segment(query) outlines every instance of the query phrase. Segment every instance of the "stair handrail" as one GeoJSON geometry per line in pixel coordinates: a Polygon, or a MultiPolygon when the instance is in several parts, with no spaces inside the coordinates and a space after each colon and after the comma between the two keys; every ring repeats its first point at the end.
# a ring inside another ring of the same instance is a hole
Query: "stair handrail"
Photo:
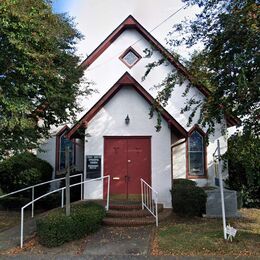
{"type": "MultiPolygon", "coordinates": [[[[44,182],[39,183],[28,187],[11,192],[7,194],[1,195],[0,198],[1,199],[18,193],[31,189],[31,201],[34,201],[35,197],[35,188],[46,184],[59,181],[60,182],[61,180],[65,180],[65,177],[61,177],[63,178],[59,178],[51,180],[44,182]]],[[[81,183],[83,180],[83,173],[79,173],[79,174],[70,175],[69,177],[72,178],[80,176],[81,178],[81,183]]],[[[34,217],[34,203],[31,204],[32,208],[31,213],[32,217],[34,217]]],[[[83,189],[81,185],[81,200],[83,197],[83,189]]]]}
{"type": "Polygon", "coordinates": [[[141,188],[142,204],[142,209],[146,208],[155,218],[156,220],[156,225],[158,228],[158,192],[154,189],[145,181],[141,178],[140,180],[141,184],[141,188]],[[153,195],[154,193],[154,197],[153,195]]]}
{"type": "MultiPolygon", "coordinates": [[[[62,187],[55,190],[53,190],[38,197],[32,201],[28,203],[21,208],[21,220],[20,239],[20,247],[23,248],[23,244],[24,226],[24,210],[33,203],[49,195],[60,191],[64,194],[64,189],[65,191],[66,187],[62,187]]],[[[105,176],[89,180],[82,181],[78,183],[72,184],[71,183],[70,187],[78,186],[76,185],[80,185],[82,186],[83,184],[92,182],[108,178],[107,195],[107,200],[106,207],[105,207],[107,211],[109,210],[110,192],[110,175],[107,175],[105,176]]],[[[62,195],[62,199],[61,208],[64,207],[63,198],[64,200],[64,195],[62,195]]],[[[82,196],[81,199],[82,201],[82,196]]]]}
{"type": "MultiPolygon", "coordinates": [[[[226,220],[225,207],[224,190],[223,183],[223,179],[221,165],[221,159],[222,161],[220,147],[220,142],[221,141],[217,140],[217,147],[213,154],[213,158],[216,159],[218,176],[219,178],[219,184],[220,190],[221,200],[222,216],[223,230],[224,239],[227,240],[226,225],[226,220]]],[[[216,173],[215,171],[215,175],[216,177],[216,173]]]]}

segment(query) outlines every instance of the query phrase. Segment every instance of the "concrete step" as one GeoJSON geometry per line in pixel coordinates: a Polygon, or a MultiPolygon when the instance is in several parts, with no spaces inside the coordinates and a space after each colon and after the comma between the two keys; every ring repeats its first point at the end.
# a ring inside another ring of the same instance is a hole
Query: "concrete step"
{"type": "Polygon", "coordinates": [[[109,206],[109,209],[112,210],[130,211],[131,210],[140,210],[142,209],[141,204],[115,204],[111,203],[109,206]]]}
{"type": "MultiPolygon", "coordinates": [[[[132,227],[137,226],[152,225],[156,223],[155,217],[153,217],[150,213],[150,215],[139,217],[110,217],[108,216],[103,219],[103,224],[109,226],[125,226],[132,227]]],[[[159,214],[159,223],[164,220],[166,219],[171,215],[172,211],[171,209],[163,209],[159,214]]]]}
{"type": "MultiPolygon", "coordinates": [[[[139,203],[125,203],[125,204],[123,203],[111,202],[109,208],[111,210],[115,210],[119,211],[119,210],[123,211],[140,210],[142,209],[141,202],[139,203]]],[[[163,208],[163,204],[158,204],[158,211],[162,209],[163,208]]]]}
{"type": "MultiPolygon", "coordinates": [[[[114,209],[108,211],[106,215],[110,218],[135,218],[149,216],[152,214],[146,209],[142,210],[143,209],[138,209],[132,210],[134,209],[128,210],[127,209],[123,210],[122,207],[120,210],[114,209]]],[[[158,205],[158,212],[160,212],[163,210],[163,206],[161,205],[162,204],[158,205]]]]}

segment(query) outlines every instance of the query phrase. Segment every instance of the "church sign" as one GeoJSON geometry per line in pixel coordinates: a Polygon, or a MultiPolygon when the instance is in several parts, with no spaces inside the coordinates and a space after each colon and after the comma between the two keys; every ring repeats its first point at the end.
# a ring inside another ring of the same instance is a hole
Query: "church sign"
{"type": "Polygon", "coordinates": [[[87,155],[86,158],[86,170],[87,168],[86,174],[86,178],[90,178],[92,179],[101,177],[101,156],[99,155],[87,155]]]}

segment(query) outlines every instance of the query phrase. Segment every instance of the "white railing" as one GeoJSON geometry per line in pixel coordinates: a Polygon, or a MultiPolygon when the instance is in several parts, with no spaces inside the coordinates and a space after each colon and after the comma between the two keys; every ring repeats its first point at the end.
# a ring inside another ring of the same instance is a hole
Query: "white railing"
{"type": "MultiPolygon", "coordinates": [[[[223,186],[223,181],[221,165],[221,158],[220,147],[220,143],[218,139],[217,142],[217,147],[213,154],[213,158],[215,158],[217,162],[216,168],[215,166],[215,171],[217,170],[218,172],[219,182],[221,198],[222,215],[223,229],[224,237],[225,241],[227,239],[226,228],[226,224],[225,207],[224,195],[223,186]]],[[[216,176],[216,173],[215,174],[216,176]]]]}
{"type": "Polygon", "coordinates": [[[142,209],[146,208],[155,218],[156,220],[156,225],[158,228],[158,192],[153,189],[150,185],[141,178],[140,180],[141,182],[141,187],[142,205],[142,209]]]}
{"type": "MultiPolygon", "coordinates": [[[[14,191],[10,193],[6,194],[0,196],[0,199],[25,191],[31,189],[31,201],[34,201],[35,197],[35,188],[46,184],[55,182],[60,181],[65,179],[65,177],[63,177],[61,178],[55,179],[48,181],[40,183],[18,190],[14,191]]],[[[72,178],[76,177],[81,176],[81,183],[83,180],[83,174],[81,173],[79,174],[71,175],[70,178],[72,178]]],[[[34,203],[32,203],[31,206],[32,207],[31,212],[31,217],[34,217],[34,203]]],[[[81,200],[83,197],[83,184],[81,187],[81,200]]]]}
{"type": "MultiPolygon", "coordinates": [[[[24,210],[33,203],[47,196],[56,192],[62,191],[62,195],[63,193],[64,194],[64,190],[66,189],[66,187],[62,187],[62,188],[57,189],[49,192],[39,197],[28,203],[21,208],[21,222],[20,241],[20,247],[23,248],[24,226],[24,210]]],[[[82,181],[79,183],[71,184],[70,187],[73,187],[79,185],[83,185],[86,183],[92,182],[108,178],[107,195],[106,210],[109,210],[110,189],[110,175],[108,175],[102,177],[90,180],[82,181]]],[[[64,205],[64,195],[62,196],[62,198],[63,201],[61,206],[63,207],[64,205]]]]}

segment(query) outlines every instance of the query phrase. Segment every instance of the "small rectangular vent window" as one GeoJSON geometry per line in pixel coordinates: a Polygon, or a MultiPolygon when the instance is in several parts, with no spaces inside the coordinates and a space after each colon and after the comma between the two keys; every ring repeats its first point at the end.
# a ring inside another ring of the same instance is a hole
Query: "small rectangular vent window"
{"type": "Polygon", "coordinates": [[[124,65],[126,65],[130,68],[134,66],[141,58],[141,56],[131,47],[129,48],[120,56],[120,60],[126,64],[124,65]]]}

